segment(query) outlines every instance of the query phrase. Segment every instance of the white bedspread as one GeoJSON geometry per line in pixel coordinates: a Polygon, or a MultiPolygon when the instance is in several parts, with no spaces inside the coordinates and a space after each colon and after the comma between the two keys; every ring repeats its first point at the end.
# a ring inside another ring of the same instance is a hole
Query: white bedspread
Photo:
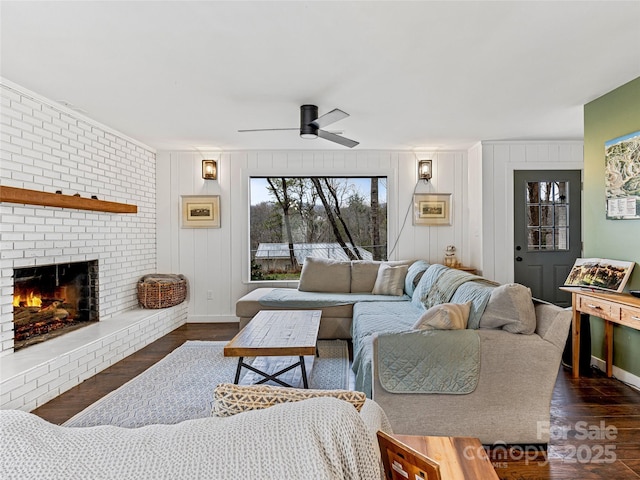
{"type": "Polygon", "coordinates": [[[30,413],[10,410],[0,411],[0,479],[93,479],[173,479],[287,479],[291,480],[328,479],[378,479],[382,476],[375,434],[376,429],[390,430],[387,418],[378,405],[368,400],[360,415],[350,403],[332,398],[316,398],[223,418],[213,417],[186,421],[175,425],[154,425],[132,429],[109,426],[79,428],[63,427],[49,423],[30,413]]]}

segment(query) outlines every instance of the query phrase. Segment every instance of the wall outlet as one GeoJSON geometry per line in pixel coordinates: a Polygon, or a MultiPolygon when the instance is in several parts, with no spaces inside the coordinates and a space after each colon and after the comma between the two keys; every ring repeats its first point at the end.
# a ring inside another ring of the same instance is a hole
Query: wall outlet
{"type": "Polygon", "coordinates": [[[212,290],[208,290],[207,293],[207,298],[208,300],[212,300],[213,298],[213,292],[212,290]]]}

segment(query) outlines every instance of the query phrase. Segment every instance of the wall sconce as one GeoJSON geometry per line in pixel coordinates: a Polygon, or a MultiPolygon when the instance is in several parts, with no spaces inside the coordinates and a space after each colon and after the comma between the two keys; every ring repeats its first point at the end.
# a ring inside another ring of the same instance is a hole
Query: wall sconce
{"type": "Polygon", "coordinates": [[[420,160],[418,164],[418,177],[426,182],[428,182],[432,177],[432,160],[420,160]]]}
{"type": "Polygon", "coordinates": [[[202,160],[202,178],[206,180],[217,180],[217,162],[214,160],[202,160]]]}

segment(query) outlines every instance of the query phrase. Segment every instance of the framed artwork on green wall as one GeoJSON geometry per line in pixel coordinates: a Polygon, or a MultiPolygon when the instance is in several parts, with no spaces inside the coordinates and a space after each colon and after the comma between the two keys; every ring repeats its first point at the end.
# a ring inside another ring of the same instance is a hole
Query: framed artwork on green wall
{"type": "Polygon", "coordinates": [[[605,142],[605,181],[606,203],[606,219],[620,220],[640,219],[640,130],[605,142]]]}

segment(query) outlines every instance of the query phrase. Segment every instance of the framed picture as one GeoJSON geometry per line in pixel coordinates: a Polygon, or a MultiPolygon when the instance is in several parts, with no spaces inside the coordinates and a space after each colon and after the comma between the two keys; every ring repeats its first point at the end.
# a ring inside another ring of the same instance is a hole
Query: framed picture
{"type": "Polygon", "coordinates": [[[605,142],[605,181],[606,203],[606,218],[614,220],[635,220],[640,219],[640,130],[605,142]]]}
{"type": "Polygon", "coordinates": [[[629,261],[621,261],[598,258],[577,258],[564,284],[566,286],[594,288],[612,291],[619,293],[623,291],[633,269],[635,262],[629,261]]]}
{"type": "Polygon", "coordinates": [[[218,195],[212,196],[202,196],[182,195],[182,228],[220,228],[220,198],[218,195]]]}
{"type": "Polygon", "coordinates": [[[438,225],[451,225],[451,194],[414,194],[414,208],[413,225],[425,225],[429,226],[438,225]]]}

